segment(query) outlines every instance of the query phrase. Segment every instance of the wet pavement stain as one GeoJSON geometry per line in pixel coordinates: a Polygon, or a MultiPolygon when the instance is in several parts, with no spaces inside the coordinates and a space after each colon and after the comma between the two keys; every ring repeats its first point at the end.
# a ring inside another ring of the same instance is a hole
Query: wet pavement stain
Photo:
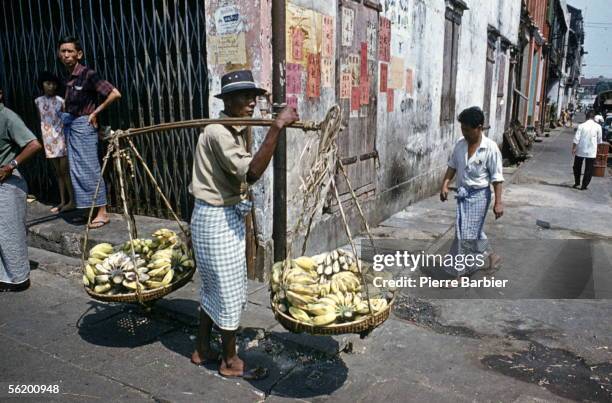
{"type": "Polygon", "coordinates": [[[448,335],[464,337],[475,339],[482,339],[484,336],[469,328],[464,326],[446,325],[441,324],[437,319],[439,315],[433,304],[413,297],[408,297],[397,294],[393,309],[393,314],[398,318],[415,324],[422,327],[428,328],[438,333],[448,335]]]}
{"type": "Polygon", "coordinates": [[[481,361],[487,367],[504,375],[527,382],[537,384],[557,395],[566,398],[579,401],[612,402],[612,363],[604,363],[589,365],[583,358],[563,349],[550,348],[532,341],[527,350],[516,352],[509,355],[492,355],[484,357],[481,361]]]}

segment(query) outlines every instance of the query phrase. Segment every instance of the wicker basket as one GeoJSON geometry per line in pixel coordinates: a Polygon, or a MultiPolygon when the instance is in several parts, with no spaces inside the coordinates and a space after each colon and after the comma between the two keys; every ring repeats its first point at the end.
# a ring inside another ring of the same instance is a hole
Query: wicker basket
{"type": "Polygon", "coordinates": [[[182,278],[177,281],[172,283],[167,286],[147,291],[141,292],[141,300],[139,300],[137,295],[135,292],[127,294],[109,295],[96,293],[88,287],[84,287],[87,293],[94,299],[104,302],[129,303],[150,302],[162,298],[187,284],[191,279],[195,272],[195,268],[191,268],[182,278]]]}
{"type": "Polygon", "coordinates": [[[294,333],[300,333],[304,332],[314,335],[335,335],[356,333],[357,334],[367,333],[380,325],[388,319],[394,301],[394,297],[388,304],[385,309],[371,316],[368,315],[356,321],[346,323],[334,324],[326,326],[317,326],[300,322],[288,315],[276,309],[273,304],[272,308],[275,314],[276,320],[287,330],[294,333]]]}

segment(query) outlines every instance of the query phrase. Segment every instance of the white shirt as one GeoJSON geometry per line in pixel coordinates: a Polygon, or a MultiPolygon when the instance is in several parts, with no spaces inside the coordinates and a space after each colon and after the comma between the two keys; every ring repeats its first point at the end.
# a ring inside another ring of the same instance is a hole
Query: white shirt
{"type": "Polygon", "coordinates": [[[576,156],[587,158],[595,158],[597,153],[597,144],[602,142],[602,129],[600,125],[593,120],[590,119],[579,125],[575,135],[573,143],[576,144],[576,156]]]}
{"type": "Polygon", "coordinates": [[[503,182],[503,166],[501,153],[496,143],[483,135],[479,147],[468,160],[468,143],[464,138],[460,139],[456,144],[448,162],[448,166],[456,170],[456,181],[457,187],[465,187],[478,189],[487,187],[494,182],[503,182]]]}

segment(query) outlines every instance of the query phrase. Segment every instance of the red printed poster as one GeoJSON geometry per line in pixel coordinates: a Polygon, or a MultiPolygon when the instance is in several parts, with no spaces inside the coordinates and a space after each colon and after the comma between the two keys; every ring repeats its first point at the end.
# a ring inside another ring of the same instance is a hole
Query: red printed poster
{"type": "Polygon", "coordinates": [[[323,58],[332,58],[333,54],[334,32],[334,18],[330,16],[323,16],[322,28],[323,32],[322,57],[323,58]]]}
{"type": "Polygon", "coordinates": [[[297,112],[298,108],[298,99],[296,95],[289,95],[286,99],[287,106],[290,107],[294,108],[297,112]]]}
{"type": "Polygon", "coordinates": [[[304,56],[304,43],[305,35],[303,30],[299,27],[293,27],[291,31],[292,33],[291,43],[292,49],[292,57],[295,62],[303,60],[304,56]]]}
{"type": "Polygon", "coordinates": [[[351,89],[352,77],[351,73],[346,72],[341,74],[340,87],[340,99],[351,99],[351,89]]]}
{"type": "Polygon", "coordinates": [[[320,54],[309,53],[308,56],[307,97],[312,98],[320,97],[321,81],[321,73],[320,54]]]}
{"type": "Polygon", "coordinates": [[[361,45],[360,76],[364,79],[362,80],[367,80],[368,70],[367,47],[367,43],[362,41],[361,45]]]}
{"type": "Polygon", "coordinates": [[[411,95],[413,94],[413,70],[411,69],[407,69],[406,72],[406,92],[411,95]]]}
{"type": "Polygon", "coordinates": [[[349,68],[352,76],[352,82],[351,87],[359,87],[360,77],[361,68],[360,59],[360,54],[351,54],[347,56],[349,68]]]}
{"type": "Polygon", "coordinates": [[[388,65],[385,63],[381,63],[380,66],[380,87],[379,91],[385,93],[383,92],[387,92],[388,72],[388,65]]]}
{"type": "Polygon", "coordinates": [[[394,90],[389,88],[387,91],[387,112],[393,112],[394,110],[394,90]]]}
{"type": "Polygon", "coordinates": [[[390,20],[384,17],[380,17],[379,22],[379,60],[389,62],[390,60],[391,29],[391,24],[390,20]]]}
{"type": "Polygon", "coordinates": [[[360,107],[360,88],[358,87],[353,87],[351,93],[351,110],[356,111],[358,111],[360,107]]]}
{"type": "Polygon", "coordinates": [[[360,104],[363,105],[368,105],[369,103],[369,80],[367,79],[367,75],[362,77],[360,85],[360,104]]]}
{"type": "Polygon", "coordinates": [[[286,63],[286,94],[298,94],[302,93],[301,82],[301,65],[294,63],[286,63]]]}

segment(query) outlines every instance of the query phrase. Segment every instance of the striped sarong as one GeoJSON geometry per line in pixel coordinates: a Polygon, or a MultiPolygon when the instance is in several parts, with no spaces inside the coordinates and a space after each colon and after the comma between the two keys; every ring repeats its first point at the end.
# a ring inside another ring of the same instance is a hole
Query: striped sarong
{"type": "MultiPolygon", "coordinates": [[[[489,247],[487,237],[483,230],[484,224],[491,200],[491,191],[489,187],[474,189],[461,186],[458,188],[456,197],[457,203],[455,233],[455,238],[451,251],[452,255],[487,254],[489,247]]],[[[477,271],[479,267],[471,267],[460,270],[455,267],[454,274],[466,275],[477,271]]]]}
{"type": "Polygon", "coordinates": [[[251,203],[246,200],[236,205],[222,207],[210,205],[201,200],[196,199],[195,205],[191,220],[191,230],[197,268],[202,280],[200,303],[201,307],[211,318],[218,327],[225,330],[236,330],[239,326],[242,310],[246,307],[247,297],[247,276],[245,246],[245,225],[244,216],[250,211],[251,203]]]}
{"type": "Polygon", "coordinates": [[[94,196],[97,184],[101,174],[101,170],[98,153],[98,138],[97,129],[88,123],[88,116],[77,116],[66,113],[62,113],[62,118],[67,146],[67,152],[71,179],[74,191],[74,198],[77,208],[90,208],[93,202],[96,206],[103,206],[107,204],[106,195],[106,187],[104,181],[100,184],[100,188],[98,194],[94,203],[94,196]]]}
{"type": "Polygon", "coordinates": [[[0,226],[2,229],[0,232],[0,282],[15,284],[23,283],[29,279],[30,268],[28,257],[26,223],[26,208],[27,186],[25,181],[16,169],[12,176],[0,184],[0,226]]]}

